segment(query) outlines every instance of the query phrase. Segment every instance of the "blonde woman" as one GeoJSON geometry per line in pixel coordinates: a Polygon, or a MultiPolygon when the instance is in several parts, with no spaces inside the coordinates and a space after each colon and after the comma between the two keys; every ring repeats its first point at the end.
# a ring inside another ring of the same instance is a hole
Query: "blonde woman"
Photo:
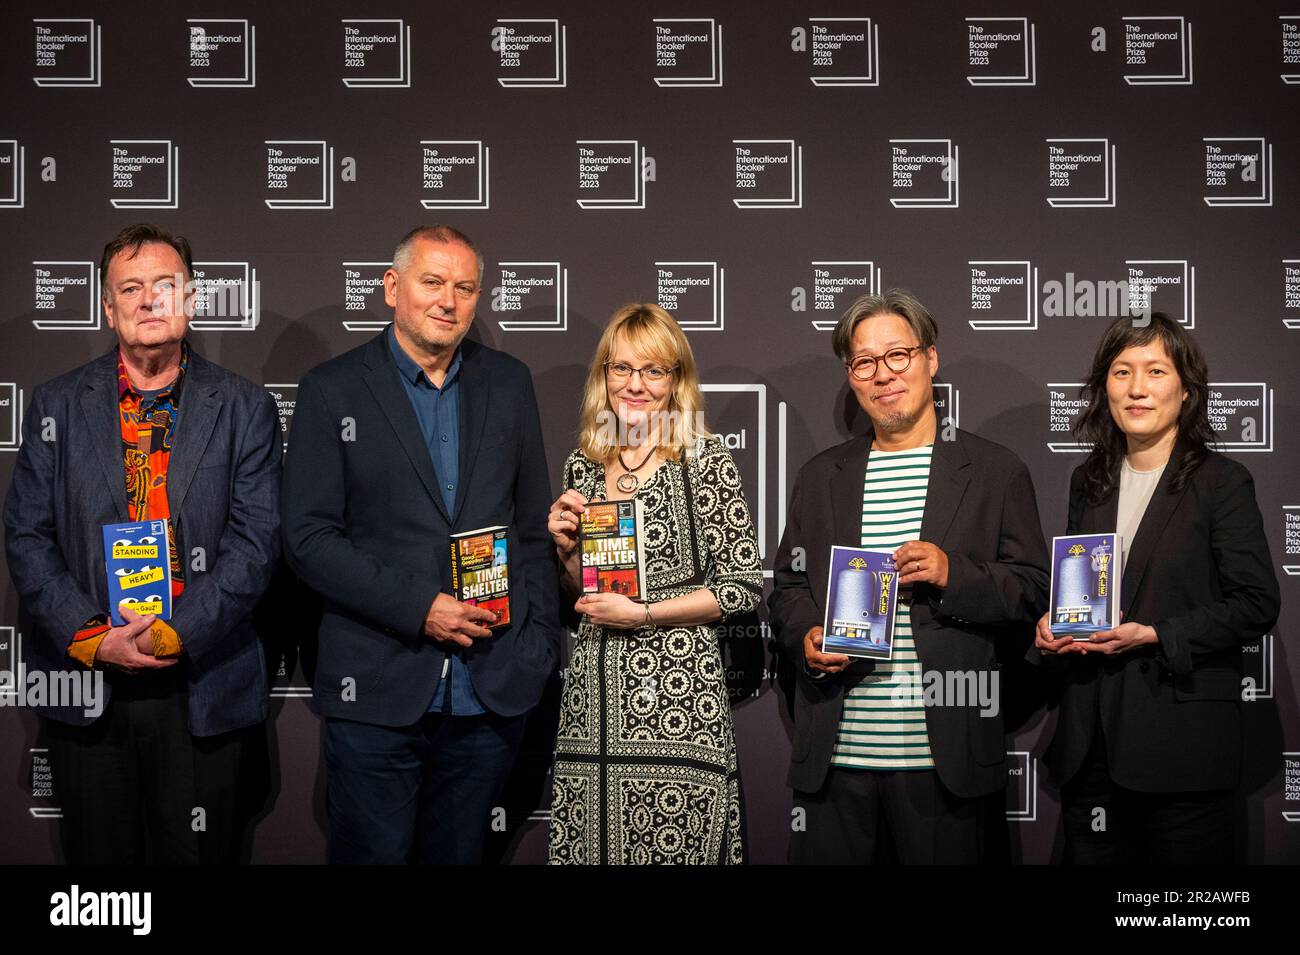
{"type": "Polygon", "coordinates": [[[553,503],[547,520],[561,565],[562,589],[581,619],[565,680],[558,735],[551,816],[550,859],[552,863],[711,864],[744,862],[743,824],[734,738],[719,645],[722,620],[754,610],[761,598],[762,574],[755,534],[736,465],[722,443],[706,431],[697,371],[689,343],[676,322],[656,305],[627,305],[614,314],[600,339],[587,381],[581,409],[580,446],[569,455],[564,468],[564,493],[553,503]],[[618,592],[582,595],[577,517],[592,500],[623,500],[639,498],[645,515],[646,599],[638,602],[618,592]]]}

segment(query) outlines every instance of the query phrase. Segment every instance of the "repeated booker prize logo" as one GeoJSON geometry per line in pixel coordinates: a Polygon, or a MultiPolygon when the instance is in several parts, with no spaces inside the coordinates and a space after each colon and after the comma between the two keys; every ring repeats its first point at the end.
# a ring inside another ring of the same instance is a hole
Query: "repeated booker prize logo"
{"type": "Polygon", "coordinates": [[[812,84],[819,87],[844,86],[879,86],[879,43],[878,28],[869,17],[820,17],[809,19],[807,28],[798,25],[791,30],[791,48],[794,52],[810,54],[813,73],[809,78],[812,84]]]}
{"type": "Polygon", "coordinates": [[[558,262],[526,261],[497,262],[498,283],[491,288],[489,303],[491,310],[506,317],[497,321],[503,331],[529,331],[562,332],[567,330],[568,271],[558,262]]]}
{"type": "MultiPolygon", "coordinates": [[[[769,453],[767,384],[753,382],[729,383],[703,382],[700,388],[707,396],[709,426],[730,452],[741,475],[742,484],[755,526],[760,560],[769,554],[777,538],[769,539],[769,505],[776,504],[778,520],[777,537],[781,533],[786,499],[785,485],[786,431],[784,402],[778,417],[777,442],[777,494],[769,501],[769,453]]],[[[766,569],[765,576],[771,576],[771,571],[766,569]]]]}
{"type": "Polygon", "coordinates": [[[41,330],[99,330],[101,326],[100,296],[97,264],[92,261],[60,260],[37,260],[32,262],[34,273],[33,308],[41,316],[33,319],[33,326],[41,330]]]}
{"type": "Polygon", "coordinates": [[[117,209],[177,209],[179,201],[179,149],[169,140],[111,140],[111,205],[117,209]]]}
{"type": "Polygon", "coordinates": [[[658,305],[673,315],[682,329],[688,331],[723,331],[725,327],[725,270],[716,262],[694,261],[657,261],[656,266],[656,300],[658,305]]]}
{"type": "Polygon", "coordinates": [[[1283,550],[1284,558],[1283,571],[1288,576],[1300,576],[1300,504],[1283,505],[1283,550]]]}
{"type": "Polygon", "coordinates": [[[1212,207],[1245,206],[1272,206],[1273,182],[1273,148],[1264,137],[1205,137],[1203,141],[1205,156],[1205,203],[1212,207]]]}
{"type": "Polygon", "coordinates": [[[25,148],[16,140],[0,140],[0,209],[11,208],[23,208],[25,204],[25,148]]]}
{"type": "Polygon", "coordinates": [[[334,200],[333,175],[334,151],[326,141],[294,140],[268,140],[264,142],[266,152],[267,190],[266,206],[271,209],[281,210],[332,209],[334,200]]]}
{"type": "Polygon", "coordinates": [[[1037,822],[1037,759],[1028,751],[1007,751],[1008,776],[1006,818],[1012,822],[1037,822]]]}
{"type": "Polygon", "coordinates": [[[958,148],[951,139],[890,139],[890,204],[896,208],[959,208],[959,195],[958,148]]]}
{"type": "Polygon", "coordinates": [[[486,209],[490,207],[490,149],[480,140],[421,140],[421,205],[426,209],[457,210],[486,209]]]}
{"type": "Polygon", "coordinates": [[[578,197],[576,201],[580,208],[591,211],[646,208],[646,183],[655,179],[655,162],[637,140],[577,140],[578,197]]]}
{"type": "Polygon", "coordinates": [[[391,321],[391,310],[386,305],[383,288],[383,276],[391,265],[389,261],[345,261],[341,263],[343,275],[343,293],[345,317],[341,324],[349,331],[372,332],[385,328],[391,321]]]}
{"type": "MultiPolygon", "coordinates": [[[[1183,16],[1157,16],[1153,17],[1123,17],[1123,29],[1124,81],[1130,85],[1193,85],[1192,25],[1183,16]]],[[[1105,28],[1098,27],[1093,29],[1093,51],[1105,52],[1105,28]]]]}
{"type": "Polygon", "coordinates": [[[1283,817],[1287,822],[1300,823],[1300,751],[1283,752],[1283,817]]]}
{"type": "Polygon", "coordinates": [[[735,190],[734,205],[741,209],[769,209],[802,208],[802,148],[793,140],[765,139],[733,140],[735,168],[735,190]]]}
{"type": "Polygon", "coordinates": [[[35,70],[34,83],[41,87],[97,87],[101,86],[102,30],[92,19],[60,18],[39,18],[33,20],[35,35],[35,70]]]}
{"type": "Polygon", "coordinates": [[[264,387],[275,402],[280,422],[283,449],[287,451],[289,434],[295,409],[298,385],[289,383],[265,383],[264,387]]]}
{"type": "Polygon", "coordinates": [[[654,82],[661,87],[719,87],[723,86],[722,27],[713,19],[657,18],[653,21],[655,45],[655,71],[654,82]]]}
{"type": "MultiPolygon", "coordinates": [[[[17,382],[0,382],[0,452],[15,452],[20,448],[24,406],[24,392],[17,382]]],[[[4,653],[0,653],[1,660],[4,653]]]]}
{"type": "Polygon", "coordinates": [[[810,307],[807,286],[794,286],[791,290],[791,311],[801,313],[812,310],[815,316],[811,321],[812,326],[819,331],[832,331],[837,324],[839,317],[851,302],[862,295],[877,294],[883,287],[881,269],[873,260],[818,260],[812,262],[812,299],[810,307]]]}
{"type": "Polygon", "coordinates": [[[235,88],[252,88],[256,86],[255,28],[245,19],[191,19],[186,20],[189,26],[189,66],[191,74],[186,81],[193,87],[235,88]]]}
{"type": "Polygon", "coordinates": [[[411,83],[411,29],[400,19],[343,19],[342,23],[343,37],[343,84],[350,88],[382,88],[409,87],[411,83]]]}
{"type": "Polygon", "coordinates": [[[1108,139],[1062,138],[1046,140],[1048,151],[1048,190],[1047,203],[1054,208],[1083,207],[1116,207],[1116,147],[1110,144],[1108,139]]]}
{"type": "Polygon", "coordinates": [[[207,261],[193,263],[194,311],[190,328],[208,331],[253,331],[258,327],[260,314],[260,285],[255,268],[247,261],[207,261]]]}
{"type": "Polygon", "coordinates": [[[967,34],[968,68],[967,80],[973,86],[1005,86],[1036,85],[1036,35],[1034,25],[1025,17],[969,17],[965,19],[967,34]]]}
{"type": "Polygon", "coordinates": [[[497,55],[501,72],[497,82],[503,87],[526,88],[564,88],[567,84],[567,57],[566,50],[567,28],[554,19],[498,19],[492,30],[491,50],[497,55]]]}
{"type": "Polygon", "coordinates": [[[1284,83],[1290,85],[1300,85],[1300,15],[1284,15],[1279,17],[1281,32],[1281,49],[1283,72],[1280,77],[1284,83]]]}
{"type": "Polygon", "coordinates": [[[1284,315],[1283,322],[1286,327],[1292,329],[1300,329],[1300,259],[1286,259],[1282,261],[1283,271],[1283,301],[1284,315]]]}

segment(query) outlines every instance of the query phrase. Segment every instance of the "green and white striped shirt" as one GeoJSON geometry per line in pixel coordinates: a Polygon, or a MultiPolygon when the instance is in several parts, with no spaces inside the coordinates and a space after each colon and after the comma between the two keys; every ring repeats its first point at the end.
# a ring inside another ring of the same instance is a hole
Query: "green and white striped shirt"
{"type": "MultiPolygon", "coordinates": [[[[895,618],[892,660],[878,661],[873,672],[850,690],[845,700],[831,765],[843,768],[883,770],[934,769],[934,764],[928,738],[921,695],[921,670],[914,643],[908,604],[910,585],[901,589],[895,618]]],[[[865,473],[862,514],[861,547],[893,550],[908,541],[919,539],[926,500],[933,445],[895,452],[870,451],[865,473]]]]}

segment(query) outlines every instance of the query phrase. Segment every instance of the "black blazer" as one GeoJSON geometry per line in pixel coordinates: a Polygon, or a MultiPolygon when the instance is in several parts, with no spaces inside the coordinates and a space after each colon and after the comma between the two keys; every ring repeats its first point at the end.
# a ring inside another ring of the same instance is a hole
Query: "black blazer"
{"type": "Polygon", "coordinates": [[[537,406],[529,370],[521,361],[470,340],[463,341],[459,386],[459,486],[453,511],[447,512],[419,423],[397,371],[384,331],[367,343],[310,371],[300,382],[282,489],[286,554],[293,569],[325,599],[312,705],[322,714],[380,725],[412,725],[428,709],[446,656],[441,645],[421,632],[427,612],[438,592],[450,593],[449,534],[487,526],[507,524],[512,622],[463,652],[476,693],[488,710],[510,717],[534,707],[558,656],[559,630],[556,559],[546,522],[551,496],[537,406]]]}
{"type": "MultiPolygon", "coordinates": [[[[1082,765],[1099,721],[1103,727],[1111,778],[1122,787],[1145,792],[1171,792],[1235,788],[1239,779],[1241,750],[1242,644],[1258,639],[1277,622],[1280,597],[1251,477],[1245,466],[1212,451],[1177,494],[1170,489],[1186,444],[1179,441],[1131,542],[1122,575],[1120,599],[1125,620],[1154,626],[1160,642],[1115,656],[1091,654],[1049,660],[1063,672],[1058,725],[1045,758],[1052,781],[1059,786],[1071,781],[1082,765]]],[[[1071,479],[1068,533],[1114,533],[1119,492],[1096,504],[1089,504],[1082,495],[1082,468],[1077,468],[1071,479]]]]}
{"type": "MultiPolygon", "coordinates": [[[[186,569],[186,587],[173,606],[171,622],[180,637],[188,663],[188,720],[193,735],[210,736],[262,722],[269,709],[265,654],[253,626],[252,611],[269,584],[279,553],[279,480],[282,455],[279,418],[267,390],[208,361],[191,349],[168,468],[167,491],[172,524],[186,569]]],[[[65,651],[84,621],[109,610],[101,525],[128,521],[119,411],[116,347],[109,354],[36,388],[24,421],[23,441],[4,508],[8,565],[23,606],[27,670],[83,670],[65,651]]],[[[49,717],[79,726],[93,722],[80,708],[44,708],[49,717]]]]}
{"type": "MultiPolygon", "coordinates": [[[[994,640],[1011,632],[1027,646],[1032,636],[1032,626],[1047,606],[1048,564],[1031,478],[1025,465],[1008,449],[959,429],[953,441],[936,440],[920,537],[942,548],[949,558],[949,585],[942,591],[925,584],[914,586],[910,608],[917,653],[923,671],[961,671],[986,678],[999,670],[994,640]]],[[[797,475],[776,562],[769,607],[775,639],[799,672],[795,688],[795,721],[790,784],[796,790],[813,793],[821,788],[831,761],[846,690],[872,671],[873,663],[856,663],[840,674],[812,680],[804,668],[803,637],[810,628],[824,623],[829,551],[832,545],[860,546],[863,483],[872,434],[868,433],[816,455],[797,475]],[[803,553],[796,570],[795,548],[803,553]]],[[[1007,785],[1003,716],[981,716],[977,702],[970,705],[927,707],[926,724],[937,772],[945,786],[960,797],[975,797],[996,791],[1007,785]]]]}

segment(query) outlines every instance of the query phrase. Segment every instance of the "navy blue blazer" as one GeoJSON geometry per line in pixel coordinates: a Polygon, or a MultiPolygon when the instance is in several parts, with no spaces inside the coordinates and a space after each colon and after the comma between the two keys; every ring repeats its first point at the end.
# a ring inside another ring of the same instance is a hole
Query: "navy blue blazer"
{"type": "MultiPolygon", "coordinates": [[[[958,429],[953,440],[935,441],[920,538],[942,548],[949,559],[949,582],[944,591],[926,583],[913,586],[910,610],[915,643],[922,670],[987,675],[1000,670],[995,642],[1004,635],[1029,644],[1033,625],[1047,605],[1048,564],[1031,477],[1026,467],[1011,450],[958,429]]],[[[823,625],[828,584],[828,559],[832,545],[860,547],[865,469],[873,436],[870,432],[815,455],[798,473],[776,559],[769,608],[774,638],[799,673],[794,689],[794,734],[789,782],[796,791],[819,791],[829,771],[846,693],[875,667],[860,661],[841,673],[813,680],[804,668],[803,638],[810,628],[823,625]]],[[[969,705],[927,706],[927,730],[938,776],[949,790],[965,799],[982,796],[1006,787],[1005,729],[1000,708],[996,716],[983,716],[973,701],[969,705]]]]}
{"type": "Polygon", "coordinates": [[[312,704],[323,715],[388,726],[412,725],[428,709],[446,656],[442,645],[422,633],[427,612],[438,592],[451,593],[449,535],[492,525],[508,525],[511,623],[463,651],[477,695],[489,711],[510,717],[535,707],[557,658],[560,636],[556,558],[546,522],[551,496],[537,404],[528,367],[506,354],[468,340],[461,344],[459,484],[453,509],[448,513],[416,416],[399,377],[384,332],[367,343],[310,371],[300,383],[282,489],[284,543],[291,567],[325,599],[312,704]]]}
{"type": "MultiPolygon", "coordinates": [[[[1131,541],[1122,574],[1120,599],[1125,620],[1155,627],[1160,642],[1120,654],[1046,658],[1062,677],[1057,728],[1044,758],[1054,784],[1063,786],[1079,774],[1099,723],[1103,728],[1110,776],[1118,785],[1145,793],[1233,789],[1239,781],[1242,748],[1243,644],[1257,640],[1275,624],[1280,608],[1280,592],[1250,474],[1242,464],[1212,451],[1176,494],[1171,487],[1186,445],[1179,441],[1131,541]]],[[[1114,533],[1117,519],[1118,492],[1095,504],[1083,497],[1081,467],[1072,476],[1067,534],[1114,533]]]]}
{"type": "MultiPolygon", "coordinates": [[[[278,485],[282,453],[279,418],[267,390],[208,361],[192,349],[168,466],[168,502],[186,575],[186,588],[174,604],[171,620],[188,656],[189,726],[195,736],[210,736],[259,723],[269,712],[265,655],[252,624],[252,610],[268,586],[279,554],[278,485]]],[[[101,526],[129,521],[120,430],[116,350],[35,389],[24,420],[22,444],[4,507],[7,562],[22,605],[25,661],[28,670],[82,670],[65,652],[75,632],[90,618],[109,611],[101,526]]],[[[77,726],[93,722],[81,709],[48,707],[45,715],[77,726]]]]}

